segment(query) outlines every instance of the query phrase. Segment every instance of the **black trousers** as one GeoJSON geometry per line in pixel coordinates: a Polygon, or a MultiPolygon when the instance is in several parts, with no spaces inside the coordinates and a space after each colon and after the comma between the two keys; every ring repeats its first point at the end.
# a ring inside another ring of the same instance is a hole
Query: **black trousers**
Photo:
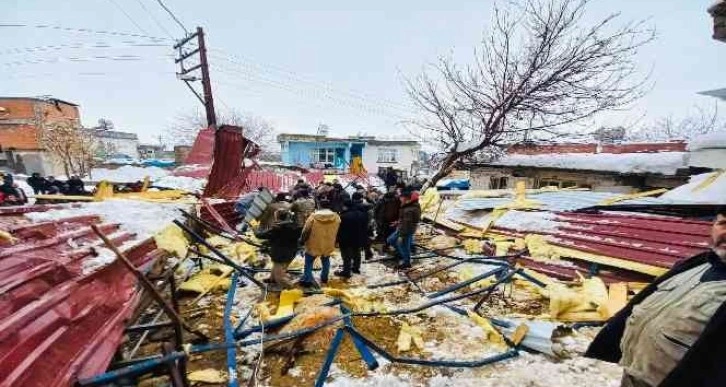
{"type": "Polygon", "coordinates": [[[343,263],[343,273],[350,274],[352,270],[360,271],[361,261],[361,247],[357,246],[340,246],[340,250],[343,263]]]}

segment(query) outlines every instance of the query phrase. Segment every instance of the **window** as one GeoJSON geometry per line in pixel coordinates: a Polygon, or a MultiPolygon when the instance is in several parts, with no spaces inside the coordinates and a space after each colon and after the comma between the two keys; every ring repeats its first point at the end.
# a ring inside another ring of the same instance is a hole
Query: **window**
{"type": "Polygon", "coordinates": [[[331,164],[335,162],[335,149],[331,148],[319,148],[321,149],[316,149],[312,151],[312,163],[329,163],[331,164]]]}
{"type": "Polygon", "coordinates": [[[504,176],[493,176],[491,177],[490,178],[490,189],[506,189],[508,186],[508,177],[504,176]]]}
{"type": "Polygon", "coordinates": [[[574,188],[578,187],[578,184],[574,181],[564,181],[561,186],[561,188],[574,188]]]}
{"type": "Polygon", "coordinates": [[[393,148],[379,148],[378,150],[377,163],[397,163],[397,149],[393,148]]]}
{"type": "Polygon", "coordinates": [[[551,180],[541,179],[539,182],[539,188],[551,187],[555,187],[559,188],[560,186],[560,182],[555,180],[551,180]]]}

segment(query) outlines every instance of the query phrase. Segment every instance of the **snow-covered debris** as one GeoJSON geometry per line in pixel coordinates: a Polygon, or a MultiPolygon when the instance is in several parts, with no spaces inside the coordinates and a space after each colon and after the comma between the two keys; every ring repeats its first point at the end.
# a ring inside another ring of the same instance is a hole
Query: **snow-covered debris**
{"type": "Polygon", "coordinates": [[[82,271],[84,275],[89,274],[113,262],[117,258],[114,252],[109,249],[105,248],[96,247],[94,248],[96,255],[93,255],[83,260],[82,265],[82,271]]]}
{"type": "Polygon", "coordinates": [[[91,179],[94,181],[108,180],[114,182],[131,182],[142,181],[148,175],[150,179],[155,180],[163,177],[169,175],[170,171],[157,167],[140,167],[127,165],[116,169],[93,168],[91,174],[91,179]]]}
{"type": "Polygon", "coordinates": [[[154,181],[153,186],[166,188],[177,189],[193,193],[198,192],[202,192],[207,182],[207,179],[202,179],[184,176],[173,176],[169,175],[154,181]]]}
{"type": "Polygon", "coordinates": [[[609,153],[587,154],[579,153],[545,154],[534,155],[514,154],[504,156],[492,164],[511,166],[528,166],[546,168],[604,171],[623,173],[658,173],[668,175],[674,175],[677,169],[685,167],[686,163],[687,152],[661,152],[659,153],[631,153],[613,154],[609,153]]]}
{"type": "Polygon", "coordinates": [[[539,232],[552,232],[556,231],[559,224],[555,219],[555,215],[550,212],[526,211],[509,211],[505,214],[494,223],[494,226],[520,231],[539,232]]]}
{"type": "Polygon", "coordinates": [[[699,136],[690,141],[687,149],[690,151],[694,151],[702,149],[707,149],[726,148],[726,132],[715,132],[699,136]]]}
{"type": "Polygon", "coordinates": [[[662,195],[660,199],[666,199],[673,203],[696,203],[719,204],[726,204],[726,173],[722,172],[712,172],[703,174],[695,175],[690,178],[689,183],[676,188],[662,195]]]}
{"type": "Polygon", "coordinates": [[[100,202],[87,203],[77,208],[70,208],[45,212],[37,212],[26,214],[27,217],[36,222],[49,221],[70,217],[88,215],[99,215],[105,223],[120,223],[122,230],[136,234],[136,238],[140,240],[150,236],[168,225],[175,219],[180,218],[181,214],[178,210],[185,207],[185,204],[169,203],[155,203],[131,200],[112,199],[100,202]]]}

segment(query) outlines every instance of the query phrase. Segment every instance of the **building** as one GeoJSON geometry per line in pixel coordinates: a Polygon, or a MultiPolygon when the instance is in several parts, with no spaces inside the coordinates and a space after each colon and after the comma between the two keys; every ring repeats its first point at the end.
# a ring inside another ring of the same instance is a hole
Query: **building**
{"type": "MultiPolygon", "coordinates": [[[[143,144],[138,145],[138,152],[141,159],[160,159],[165,157],[168,155],[164,151],[164,147],[161,145],[143,144]]],[[[173,153],[172,156],[173,159],[173,153]]]]}
{"type": "Polygon", "coordinates": [[[693,170],[698,172],[703,170],[726,169],[726,132],[715,132],[699,136],[690,141],[688,145],[689,155],[688,166],[693,170]]]}
{"type": "Polygon", "coordinates": [[[67,122],[80,127],[80,115],[78,105],[73,103],[53,98],[0,97],[0,166],[17,173],[31,173],[36,172],[47,175],[62,173],[63,167],[42,149],[41,137],[44,130],[59,122],[67,122]]]}
{"type": "Polygon", "coordinates": [[[527,188],[540,188],[548,186],[563,188],[589,188],[596,191],[623,192],[654,188],[672,188],[686,183],[689,175],[688,164],[688,154],[685,142],[619,144],[536,144],[518,145],[508,148],[504,156],[492,163],[468,163],[472,189],[494,189],[513,188],[518,181],[525,181],[527,188]]]}
{"type": "Polygon", "coordinates": [[[398,171],[404,177],[414,175],[420,165],[419,159],[420,145],[417,141],[407,140],[383,140],[370,136],[354,136],[343,138],[329,137],[325,134],[314,135],[298,134],[280,134],[277,138],[280,144],[282,162],[307,168],[345,170],[349,169],[355,157],[360,157],[363,165],[369,173],[376,173],[383,169],[390,167],[398,171]]]}
{"type": "Polygon", "coordinates": [[[86,129],[91,133],[98,143],[98,148],[96,153],[97,157],[105,159],[121,157],[133,159],[140,159],[139,148],[140,144],[137,134],[133,133],[111,130],[94,128],[92,129],[86,129]]]}

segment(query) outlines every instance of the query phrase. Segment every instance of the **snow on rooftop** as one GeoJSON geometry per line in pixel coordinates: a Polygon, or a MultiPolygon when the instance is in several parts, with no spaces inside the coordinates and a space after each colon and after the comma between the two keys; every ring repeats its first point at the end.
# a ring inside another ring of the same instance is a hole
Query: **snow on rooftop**
{"type": "Polygon", "coordinates": [[[695,203],[718,204],[726,204],[726,172],[713,172],[703,174],[695,175],[690,178],[689,183],[678,187],[663,194],[661,198],[673,203],[695,203]]]}
{"type": "Polygon", "coordinates": [[[153,186],[158,187],[174,189],[177,189],[193,193],[202,192],[208,180],[184,176],[165,176],[153,182],[153,186]]]}
{"type": "Polygon", "coordinates": [[[116,169],[94,168],[91,172],[91,179],[94,181],[108,180],[114,182],[130,182],[143,181],[147,175],[152,181],[168,175],[169,175],[170,171],[157,167],[141,167],[127,165],[116,169]]]}
{"type": "Polygon", "coordinates": [[[558,222],[554,219],[556,215],[550,212],[528,211],[509,211],[505,214],[494,223],[494,226],[519,231],[553,232],[557,230],[558,222]]]}
{"type": "Polygon", "coordinates": [[[726,148],[726,132],[714,132],[698,136],[691,140],[688,145],[688,151],[694,151],[704,149],[726,148]]]}
{"type": "Polygon", "coordinates": [[[492,164],[510,166],[528,166],[546,168],[604,171],[623,173],[658,173],[668,175],[674,175],[677,169],[685,167],[687,152],[661,152],[659,153],[629,153],[615,154],[605,153],[589,154],[571,153],[532,155],[514,154],[506,155],[492,164]]]}
{"type": "Polygon", "coordinates": [[[111,199],[100,202],[85,203],[77,208],[70,208],[40,212],[29,213],[25,216],[36,222],[49,221],[70,217],[88,215],[99,215],[105,223],[117,223],[121,225],[121,230],[136,234],[136,240],[144,239],[167,226],[175,219],[180,218],[179,208],[184,208],[188,205],[176,203],[156,203],[132,200],[111,199]]]}

